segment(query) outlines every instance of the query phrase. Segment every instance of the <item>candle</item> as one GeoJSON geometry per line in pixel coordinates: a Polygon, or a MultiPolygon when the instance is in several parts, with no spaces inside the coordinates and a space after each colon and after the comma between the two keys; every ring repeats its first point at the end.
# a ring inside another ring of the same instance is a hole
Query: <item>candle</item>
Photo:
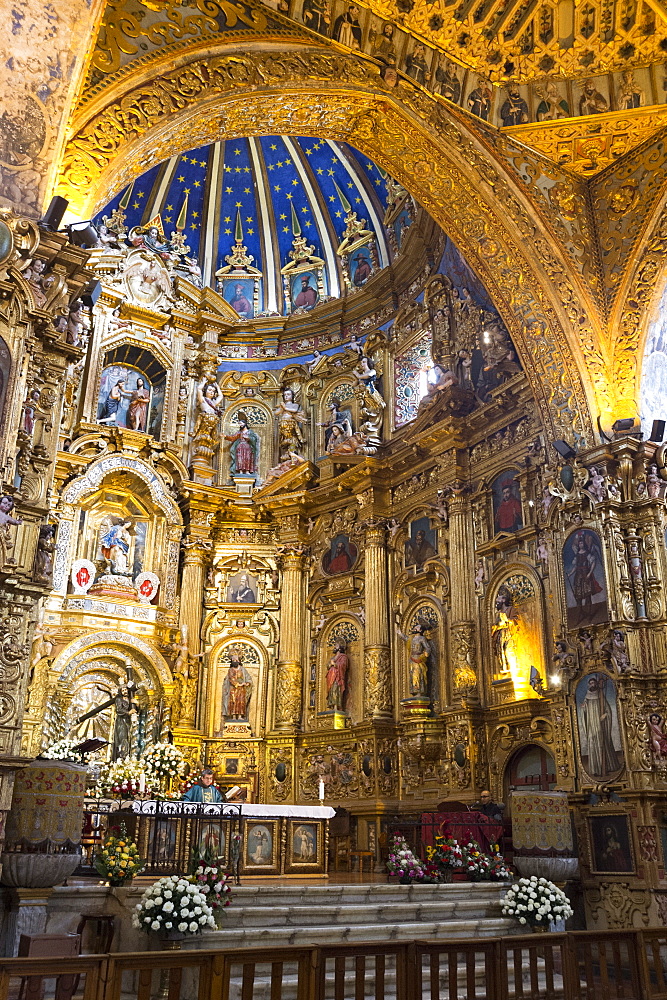
{"type": "Polygon", "coordinates": [[[320,801],[324,801],[325,793],[325,787],[323,779],[320,778],[319,783],[319,797],[320,801]]]}
{"type": "Polygon", "coordinates": [[[146,783],[145,772],[141,772],[139,779],[139,790],[140,794],[144,794],[146,789],[146,783]]]}

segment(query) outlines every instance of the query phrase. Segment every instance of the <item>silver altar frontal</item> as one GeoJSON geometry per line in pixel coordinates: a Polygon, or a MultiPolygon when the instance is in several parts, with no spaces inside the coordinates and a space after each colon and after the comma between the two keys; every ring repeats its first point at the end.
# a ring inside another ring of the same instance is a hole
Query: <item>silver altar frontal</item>
{"type": "Polygon", "coordinates": [[[234,803],[205,803],[163,800],[137,800],[125,802],[98,801],[94,804],[88,799],[86,828],[94,841],[124,824],[146,861],[145,875],[161,875],[188,872],[193,857],[212,857],[237,877],[292,875],[324,877],[328,871],[328,825],[335,812],[332,807],[234,803]]]}

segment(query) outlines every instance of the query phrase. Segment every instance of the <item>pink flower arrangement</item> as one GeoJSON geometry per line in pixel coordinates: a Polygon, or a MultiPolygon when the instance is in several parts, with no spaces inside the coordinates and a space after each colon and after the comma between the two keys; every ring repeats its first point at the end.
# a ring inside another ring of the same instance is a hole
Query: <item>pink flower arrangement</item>
{"type": "Polygon", "coordinates": [[[393,839],[387,863],[388,870],[392,873],[406,879],[420,879],[424,877],[425,873],[423,865],[414,855],[404,838],[396,834],[393,839]]]}
{"type": "Polygon", "coordinates": [[[214,912],[230,905],[232,900],[231,891],[231,878],[215,864],[210,864],[203,859],[198,862],[193,873],[190,877],[190,881],[197,886],[199,892],[204,895],[207,903],[214,912]]]}

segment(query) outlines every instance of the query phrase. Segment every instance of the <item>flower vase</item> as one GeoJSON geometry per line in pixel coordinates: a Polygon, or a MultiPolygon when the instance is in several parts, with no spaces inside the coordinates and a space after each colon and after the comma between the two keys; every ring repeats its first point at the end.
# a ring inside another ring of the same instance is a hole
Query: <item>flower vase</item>
{"type": "MultiPolygon", "coordinates": [[[[160,945],[160,949],[164,951],[171,951],[180,950],[182,942],[185,936],[183,933],[176,931],[170,931],[165,934],[161,934],[159,938],[160,945]]],[[[170,974],[172,970],[166,968],[161,970],[158,991],[154,1000],[169,1000],[170,992],[170,974]]]]}
{"type": "Polygon", "coordinates": [[[444,867],[440,869],[439,876],[440,882],[447,884],[453,883],[453,869],[450,867],[444,867]]]}
{"type": "Polygon", "coordinates": [[[535,923],[531,925],[533,933],[547,933],[549,930],[549,925],[541,923],[535,923]]]}
{"type": "Polygon", "coordinates": [[[401,875],[398,880],[399,884],[408,885],[412,883],[412,880],[410,876],[406,875],[401,875]]]}

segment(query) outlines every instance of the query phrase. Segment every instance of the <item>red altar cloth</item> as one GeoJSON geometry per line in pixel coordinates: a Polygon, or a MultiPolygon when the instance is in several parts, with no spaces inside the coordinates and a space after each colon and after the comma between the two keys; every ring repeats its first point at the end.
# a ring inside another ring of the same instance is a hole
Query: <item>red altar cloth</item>
{"type": "Polygon", "coordinates": [[[478,811],[466,811],[464,812],[436,813],[423,813],[421,817],[422,828],[421,835],[422,843],[426,846],[433,846],[435,835],[441,832],[444,836],[453,838],[461,844],[466,844],[474,840],[484,852],[488,852],[491,844],[499,844],[503,831],[503,826],[478,811]]]}

